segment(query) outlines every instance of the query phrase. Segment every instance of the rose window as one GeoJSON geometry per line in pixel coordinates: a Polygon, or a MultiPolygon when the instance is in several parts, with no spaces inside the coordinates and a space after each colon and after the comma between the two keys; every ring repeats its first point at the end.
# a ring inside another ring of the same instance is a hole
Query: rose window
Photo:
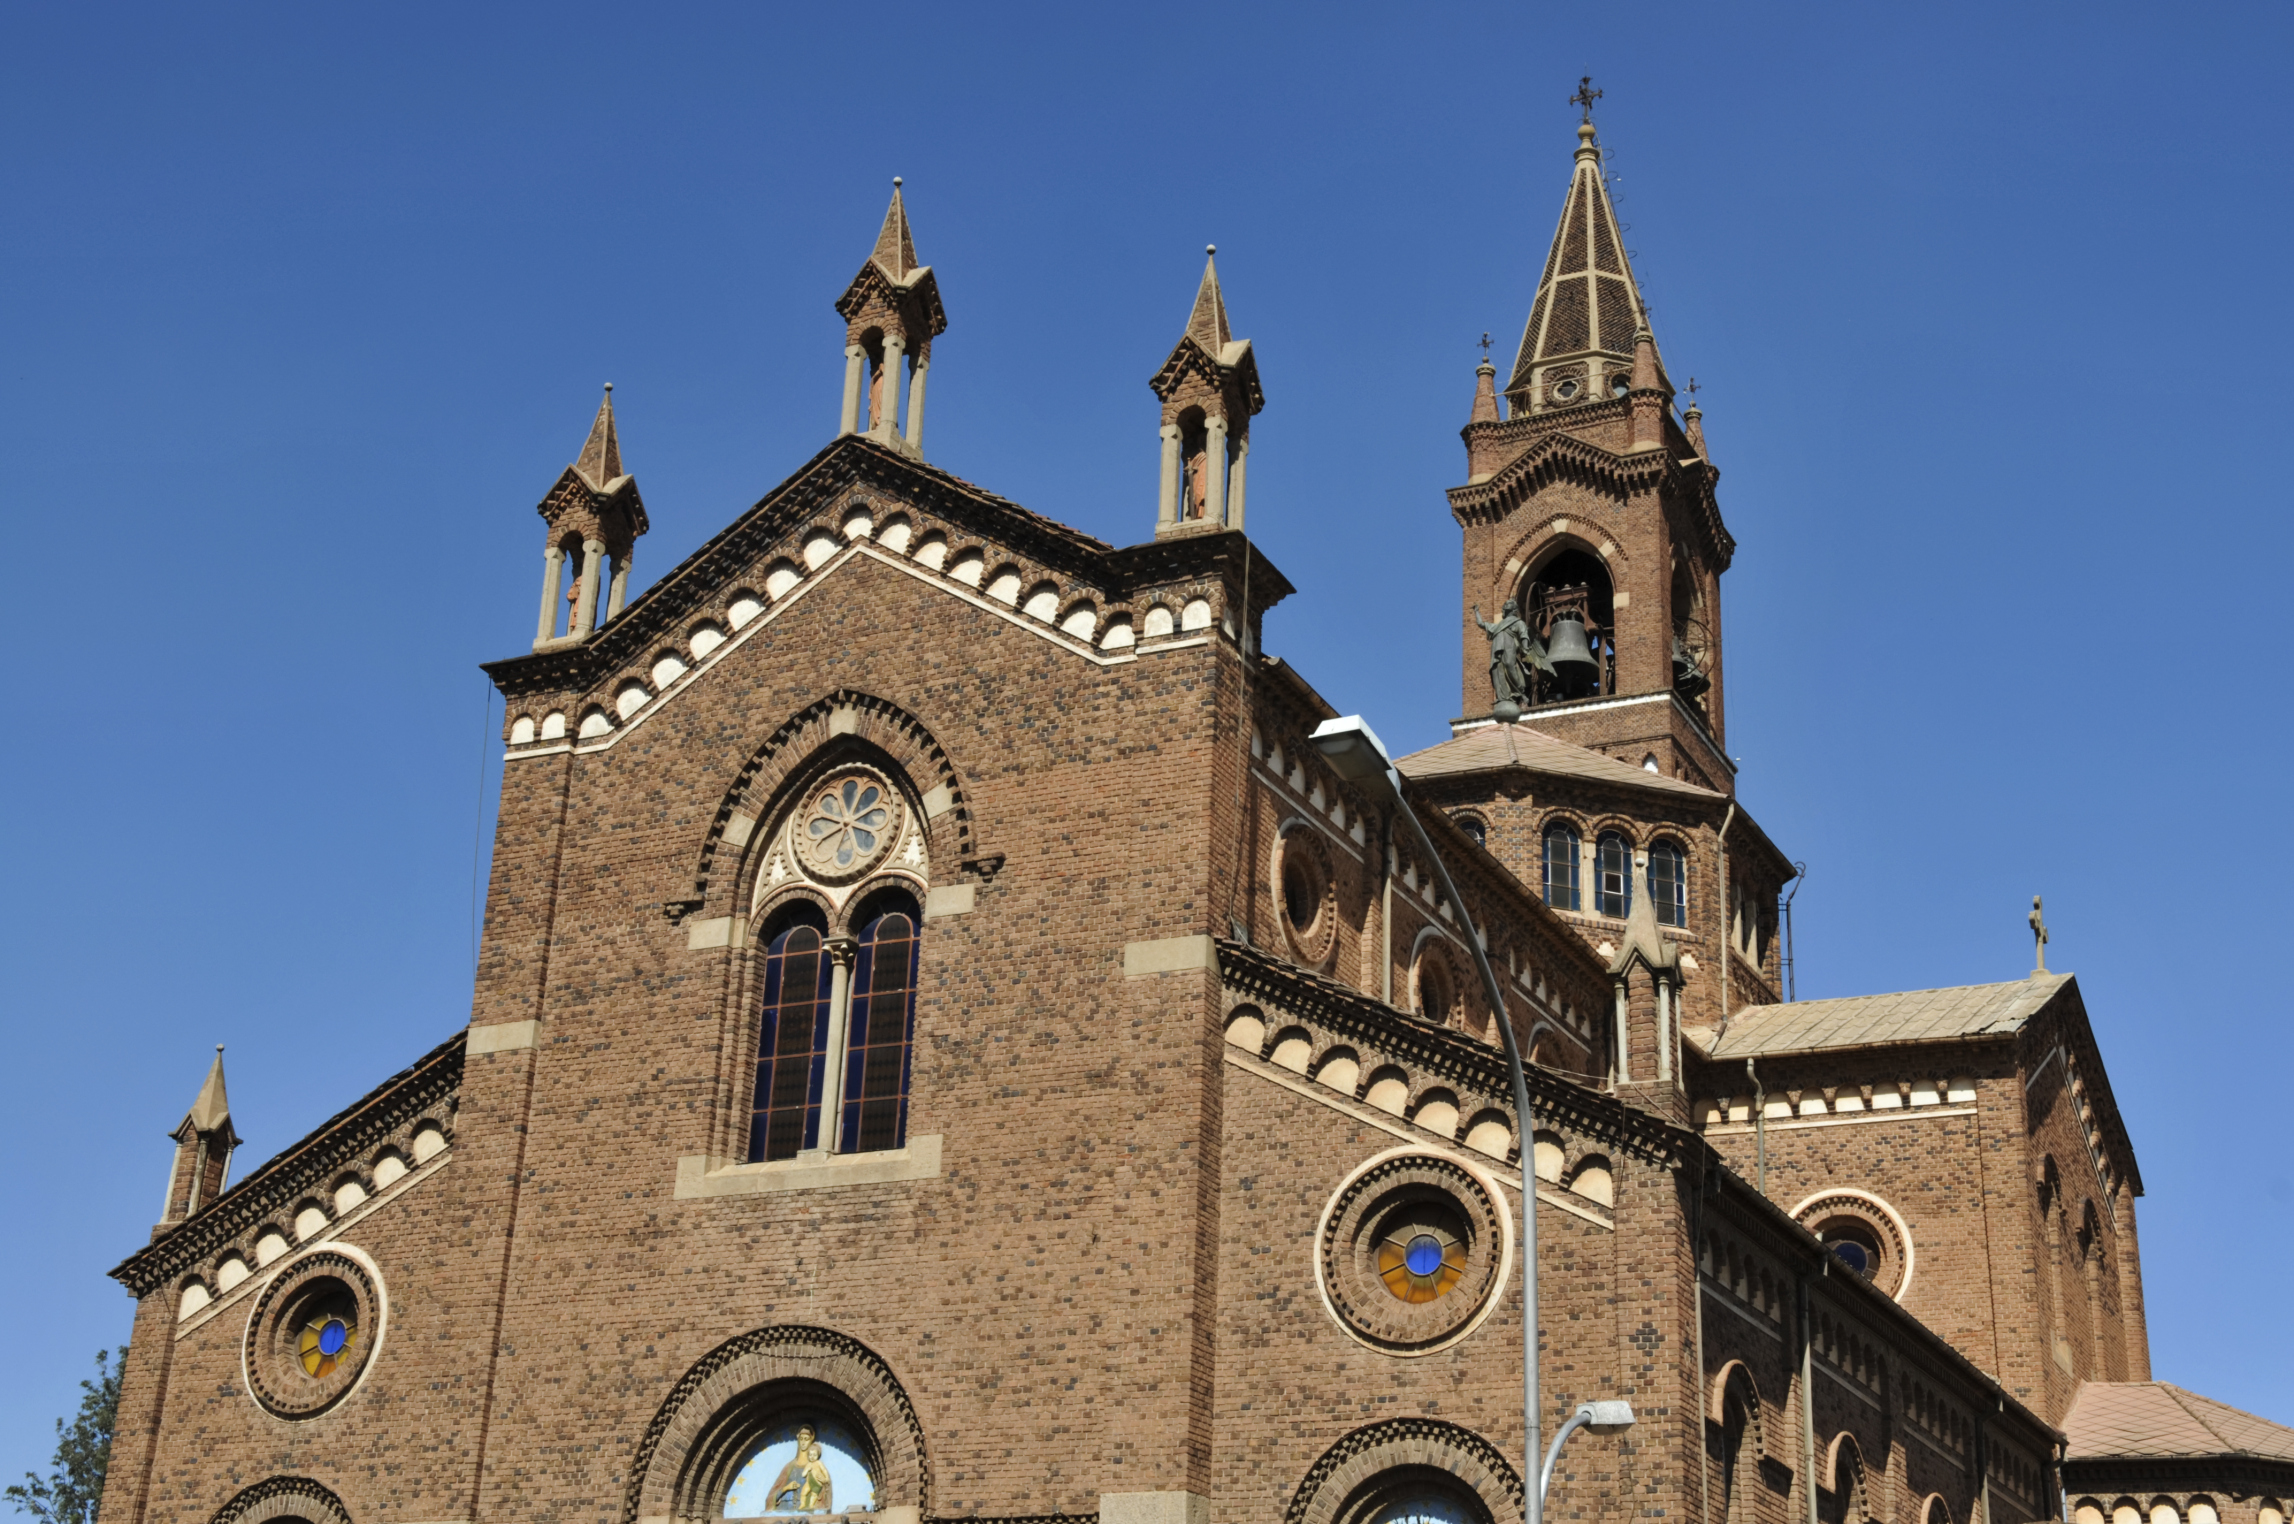
{"type": "Polygon", "coordinates": [[[902,802],[889,784],[872,773],[854,771],[834,776],[812,792],[790,823],[790,845],[795,856],[814,877],[832,881],[854,878],[886,857],[901,827],[902,802]]]}
{"type": "Polygon", "coordinates": [[[322,1301],[306,1318],[297,1340],[298,1356],[304,1371],[313,1378],[326,1378],[349,1361],[351,1349],[357,1338],[357,1306],[355,1300],[346,1293],[322,1301]]]}

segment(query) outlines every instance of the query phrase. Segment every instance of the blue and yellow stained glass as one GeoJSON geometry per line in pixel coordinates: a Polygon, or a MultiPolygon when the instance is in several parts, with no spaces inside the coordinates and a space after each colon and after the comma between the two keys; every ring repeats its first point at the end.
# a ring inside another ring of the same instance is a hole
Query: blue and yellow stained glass
{"type": "Polygon", "coordinates": [[[314,1378],[324,1378],[346,1363],[357,1336],[355,1314],[348,1311],[331,1309],[319,1312],[305,1323],[298,1336],[298,1354],[305,1372],[314,1378]]]}
{"type": "Polygon", "coordinates": [[[1407,1304],[1418,1305],[1434,1301],[1455,1287],[1467,1263],[1466,1245],[1455,1235],[1437,1224],[1411,1220],[1392,1230],[1378,1243],[1376,1257],[1378,1275],[1390,1293],[1407,1304]]]}

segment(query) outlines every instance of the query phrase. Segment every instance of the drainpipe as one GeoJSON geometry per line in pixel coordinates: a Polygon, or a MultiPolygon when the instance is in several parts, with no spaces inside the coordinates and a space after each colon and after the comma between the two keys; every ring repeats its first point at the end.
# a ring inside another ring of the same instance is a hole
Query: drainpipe
{"type": "Polygon", "coordinates": [[[1754,1088],[1753,1105],[1756,1135],[1756,1185],[1765,1197],[1766,1191],[1765,1125],[1765,1092],[1756,1071],[1756,1061],[1748,1057],[1745,1062],[1747,1075],[1754,1088]]]}
{"type": "Polygon", "coordinates": [[[1381,972],[1382,976],[1381,999],[1391,1007],[1393,1003],[1393,892],[1395,872],[1395,818],[1389,811],[1385,832],[1383,896],[1381,914],[1382,950],[1381,972]]]}
{"type": "Polygon", "coordinates": [[[1806,1524],[1819,1524],[1816,1478],[1814,1467],[1815,1449],[1812,1404],[1812,1283],[1804,1271],[1798,1279],[1799,1299],[1800,1379],[1800,1412],[1806,1524]]]}
{"type": "Polygon", "coordinates": [[[1731,953],[1729,937],[1730,902],[1730,884],[1727,872],[1726,835],[1738,807],[1732,797],[1716,838],[1718,859],[1716,899],[1719,911],[1720,991],[1720,1021],[1716,1043],[1719,1036],[1725,1036],[1729,1014],[1730,973],[1728,966],[1731,953]]]}

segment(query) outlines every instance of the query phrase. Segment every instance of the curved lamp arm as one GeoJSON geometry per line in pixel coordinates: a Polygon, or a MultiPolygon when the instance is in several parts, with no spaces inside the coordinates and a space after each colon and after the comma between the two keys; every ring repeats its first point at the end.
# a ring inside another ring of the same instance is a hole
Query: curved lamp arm
{"type": "Polygon", "coordinates": [[[1628,1401],[1610,1400],[1582,1403],[1556,1434],[1545,1458],[1538,1482],[1539,1509],[1542,1515],[1544,1501],[1559,1454],[1566,1440],[1579,1428],[1588,1428],[1597,1433],[1616,1433],[1635,1424],[1635,1417],[1628,1401]]]}

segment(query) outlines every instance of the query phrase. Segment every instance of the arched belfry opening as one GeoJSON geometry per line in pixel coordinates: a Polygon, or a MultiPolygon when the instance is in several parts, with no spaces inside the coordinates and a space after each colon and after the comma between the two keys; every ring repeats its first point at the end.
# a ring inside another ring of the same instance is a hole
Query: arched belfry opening
{"type": "Polygon", "coordinates": [[[1670,663],[1673,688],[1685,699],[1697,704],[1710,689],[1714,650],[1713,629],[1698,576],[1687,555],[1676,546],[1668,597],[1671,641],[1670,663]]]}
{"type": "Polygon", "coordinates": [[[1613,694],[1617,691],[1614,587],[1606,564],[1596,555],[1576,547],[1566,547],[1539,564],[1524,581],[1521,602],[1524,616],[1544,649],[1550,670],[1532,672],[1532,704],[1546,704],[1613,694]]]}

